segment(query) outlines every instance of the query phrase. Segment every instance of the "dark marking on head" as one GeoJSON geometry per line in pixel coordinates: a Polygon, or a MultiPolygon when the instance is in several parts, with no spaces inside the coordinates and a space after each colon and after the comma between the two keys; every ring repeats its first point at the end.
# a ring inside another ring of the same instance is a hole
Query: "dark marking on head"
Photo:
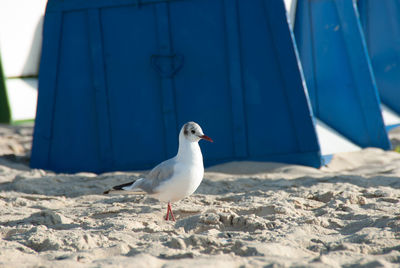
{"type": "Polygon", "coordinates": [[[197,123],[190,121],[192,122],[188,122],[183,126],[182,130],[185,137],[191,137],[192,135],[197,136],[201,134],[202,132],[200,127],[197,123]]]}
{"type": "Polygon", "coordinates": [[[189,134],[189,130],[188,127],[189,129],[189,124],[188,123],[184,125],[184,135],[188,136],[187,135],[189,134]]]}

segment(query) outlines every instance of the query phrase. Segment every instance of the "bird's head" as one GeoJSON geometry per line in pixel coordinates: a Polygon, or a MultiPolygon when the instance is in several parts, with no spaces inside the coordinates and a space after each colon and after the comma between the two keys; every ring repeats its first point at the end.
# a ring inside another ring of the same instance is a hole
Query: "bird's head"
{"type": "Polygon", "coordinates": [[[188,122],[182,127],[181,131],[181,135],[183,135],[183,137],[191,142],[197,142],[202,139],[212,142],[214,141],[209,137],[205,135],[204,134],[201,128],[197,123],[193,122],[188,122]]]}

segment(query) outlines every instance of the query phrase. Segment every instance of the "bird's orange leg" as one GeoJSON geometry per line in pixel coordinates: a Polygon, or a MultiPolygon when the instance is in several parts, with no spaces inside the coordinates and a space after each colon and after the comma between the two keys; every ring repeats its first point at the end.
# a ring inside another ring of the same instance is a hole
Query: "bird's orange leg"
{"type": "Polygon", "coordinates": [[[171,214],[171,216],[173,221],[176,221],[174,215],[172,211],[171,205],[172,204],[168,203],[169,210],[171,214]]]}
{"type": "Polygon", "coordinates": [[[169,202],[167,208],[167,213],[165,219],[167,222],[169,219],[170,205],[170,204],[169,202]]]}
{"type": "Polygon", "coordinates": [[[170,202],[168,202],[167,211],[167,213],[165,219],[166,220],[168,221],[169,219],[174,221],[175,221],[175,218],[173,213],[172,210],[170,202]],[[171,219],[169,218],[169,214],[171,213],[171,219]]]}

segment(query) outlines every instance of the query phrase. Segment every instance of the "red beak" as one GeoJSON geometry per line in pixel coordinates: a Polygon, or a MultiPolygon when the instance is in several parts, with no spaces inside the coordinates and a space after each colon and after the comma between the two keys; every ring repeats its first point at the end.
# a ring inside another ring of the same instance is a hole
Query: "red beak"
{"type": "Polygon", "coordinates": [[[213,142],[213,140],[209,137],[205,135],[201,135],[203,136],[200,136],[200,138],[206,140],[210,142],[213,142]]]}

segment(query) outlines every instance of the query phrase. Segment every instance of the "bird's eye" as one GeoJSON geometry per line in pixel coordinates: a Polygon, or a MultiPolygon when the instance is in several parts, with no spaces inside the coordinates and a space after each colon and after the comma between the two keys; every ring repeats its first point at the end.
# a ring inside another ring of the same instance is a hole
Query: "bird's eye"
{"type": "Polygon", "coordinates": [[[191,133],[194,134],[195,134],[195,130],[191,130],[191,133]]]}

